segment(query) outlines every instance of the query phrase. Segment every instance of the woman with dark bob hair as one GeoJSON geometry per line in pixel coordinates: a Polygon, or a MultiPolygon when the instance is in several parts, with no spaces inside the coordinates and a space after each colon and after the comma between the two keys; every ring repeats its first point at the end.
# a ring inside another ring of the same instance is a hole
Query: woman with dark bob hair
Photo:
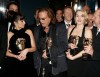
{"type": "Polygon", "coordinates": [[[33,53],[36,49],[34,38],[33,34],[32,34],[31,30],[27,29],[25,29],[25,23],[23,15],[19,13],[15,13],[12,18],[11,21],[12,27],[13,25],[13,30],[10,32],[8,32],[8,49],[6,54],[7,58],[6,57],[7,61],[8,68],[7,72],[8,70],[7,75],[8,73],[10,77],[15,77],[15,76],[19,77],[23,76],[23,75],[27,77],[27,76],[29,77],[33,77],[33,73],[34,75],[33,70],[34,72],[33,67],[34,69],[33,62],[33,53]]]}

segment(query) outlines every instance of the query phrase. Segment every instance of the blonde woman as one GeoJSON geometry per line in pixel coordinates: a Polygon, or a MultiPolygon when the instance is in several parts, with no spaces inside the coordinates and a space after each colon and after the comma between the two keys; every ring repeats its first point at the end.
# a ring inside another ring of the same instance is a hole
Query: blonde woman
{"type": "Polygon", "coordinates": [[[85,72],[83,71],[86,71],[87,63],[87,62],[82,59],[82,55],[88,51],[85,51],[84,48],[83,44],[84,38],[87,38],[92,39],[92,35],[91,30],[89,30],[86,26],[85,28],[85,24],[87,24],[86,20],[87,22],[87,13],[85,11],[81,10],[77,10],[76,13],[75,18],[76,26],[73,28],[69,28],[68,31],[68,35],[69,49],[67,53],[66,54],[67,58],[69,59],[68,62],[69,71],[68,72],[68,77],[85,77],[85,72]]]}

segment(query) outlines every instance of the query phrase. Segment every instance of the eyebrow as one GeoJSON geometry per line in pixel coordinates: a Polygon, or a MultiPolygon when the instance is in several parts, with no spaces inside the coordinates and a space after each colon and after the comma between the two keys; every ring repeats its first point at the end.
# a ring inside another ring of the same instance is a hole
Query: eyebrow
{"type": "Polygon", "coordinates": [[[45,20],[47,18],[38,18],[41,20],[45,20]]]}

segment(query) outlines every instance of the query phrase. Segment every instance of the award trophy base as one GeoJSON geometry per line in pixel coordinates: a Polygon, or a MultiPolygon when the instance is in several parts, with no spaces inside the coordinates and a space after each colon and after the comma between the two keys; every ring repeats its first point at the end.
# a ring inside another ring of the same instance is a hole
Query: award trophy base
{"type": "Polygon", "coordinates": [[[82,59],[85,60],[90,60],[91,59],[91,55],[86,53],[85,52],[82,56],[82,59]]]}

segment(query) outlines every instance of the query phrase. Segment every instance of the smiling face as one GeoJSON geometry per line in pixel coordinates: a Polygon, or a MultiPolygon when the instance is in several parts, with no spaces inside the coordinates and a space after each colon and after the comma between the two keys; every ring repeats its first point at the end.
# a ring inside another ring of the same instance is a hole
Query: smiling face
{"type": "Polygon", "coordinates": [[[67,7],[64,11],[63,16],[64,14],[64,19],[67,21],[71,21],[73,17],[73,14],[72,9],[68,8],[67,7]]]}
{"type": "Polygon", "coordinates": [[[56,19],[59,23],[60,22],[64,19],[62,18],[63,16],[62,9],[61,11],[60,9],[56,11],[56,19]]]}
{"type": "Polygon", "coordinates": [[[45,27],[49,26],[50,22],[51,22],[51,18],[49,17],[47,12],[46,11],[43,11],[39,12],[39,16],[38,14],[40,22],[43,27],[45,27]]]}
{"type": "Polygon", "coordinates": [[[86,21],[87,18],[86,17],[85,12],[80,10],[81,11],[78,11],[76,12],[75,21],[77,25],[82,25],[83,24],[84,25],[86,21]]]}

